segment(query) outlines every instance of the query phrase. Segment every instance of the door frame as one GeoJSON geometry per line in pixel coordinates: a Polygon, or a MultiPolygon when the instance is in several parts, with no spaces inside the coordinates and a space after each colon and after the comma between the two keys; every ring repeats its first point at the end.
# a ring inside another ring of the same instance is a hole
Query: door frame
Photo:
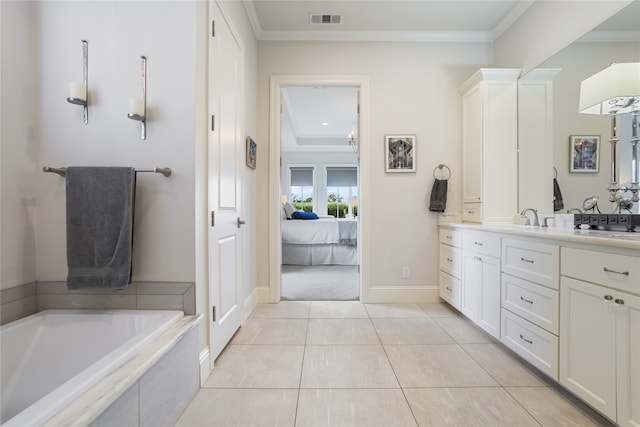
{"type": "Polygon", "coordinates": [[[354,86],[360,89],[360,112],[358,137],[360,175],[358,237],[359,293],[361,302],[368,302],[370,277],[369,267],[371,258],[370,247],[367,243],[370,235],[370,197],[369,197],[371,174],[370,166],[371,148],[369,144],[369,120],[368,116],[369,96],[369,77],[364,75],[343,76],[339,75],[328,76],[324,75],[276,75],[270,77],[269,140],[270,153],[269,158],[269,253],[270,277],[269,302],[276,303],[280,301],[281,293],[281,245],[280,218],[281,202],[280,193],[281,169],[281,88],[287,86],[311,86],[315,85],[332,86],[354,86]]]}

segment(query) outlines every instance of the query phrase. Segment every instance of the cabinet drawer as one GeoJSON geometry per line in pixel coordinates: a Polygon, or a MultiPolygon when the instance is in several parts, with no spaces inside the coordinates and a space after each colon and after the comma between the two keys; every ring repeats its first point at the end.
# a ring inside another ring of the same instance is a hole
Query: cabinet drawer
{"type": "Polygon", "coordinates": [[[439,276],[439,291],[440,297],[446,301],[452,306],[458,310],[460,309],[461,284],[460,280],[455,278],[444,272],[440,271],[439,276]]]}
{"type": "Polygon", "coordinates": [[[534,283],[505,274],[502,274],[502,307],[518,315],[540,327],[558,336],[559,291],[544,287],[534,283]]]}
{"type": "Polygon", "coordinates": [[[561,275],[571,277],[589,282],[595,283],[616,289],[636,294],[640,294],[640,257],[629,256],[586,250],[562,247],[561,275]]]}
{"type": "Polygon", "coordinates": [[[502,271],[509,274],[535,282],[554,289],[559,289],[559,246],[506,238],[502,240],[502,271]]]}
{"type": "Polygon", "coordinates": [[[463,221],[468,222],[482,222],[482,203],[464,203],[463,208],[463,221]]]}
{"type": "Polygon", "coordinates": [[[500,237],[487,233],[471,232],[465,231],[463,234],[463,250],[468,251],[499,258],[501,249],[500,244],[500,237]]]}
{"type": "Polygon", "coordinates": [[[440,244],[440,269],[457,278],[461,278],[462,260],[462,250],[459,248],[449,246],[444,244],[440,244]]]}
{"type": "Polygon", "coordinates": [[[501,341],[508,347],[554,380],[558,381],[558,337],[544,330],[503,308],[501,319],[501,341]]]}
{"type": "Polygon", "coordinates": [[[462,247],[462,231],[460,230],[441,228],[439,231],[439,242],[445,244],[450,245],[456,247],[462,247]]]}

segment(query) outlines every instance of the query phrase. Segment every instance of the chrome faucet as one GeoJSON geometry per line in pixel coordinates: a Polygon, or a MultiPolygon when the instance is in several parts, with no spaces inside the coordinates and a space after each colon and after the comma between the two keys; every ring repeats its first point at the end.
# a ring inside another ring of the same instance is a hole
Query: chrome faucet
{"type": "Polygon", "coordinates": [[[532,208],[525,208],[520,214],[520,215],[528,219],[525,214],[529,211],[533,212],[534,216],[534,221],[532,225],[537,227],[540,226],[538,215],[536,210],[532,208]]]}

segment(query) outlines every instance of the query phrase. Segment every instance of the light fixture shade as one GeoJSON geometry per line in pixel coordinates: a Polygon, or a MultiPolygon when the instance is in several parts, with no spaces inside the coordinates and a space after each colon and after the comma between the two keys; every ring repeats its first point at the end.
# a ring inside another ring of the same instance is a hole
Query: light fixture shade
{"type": "Polygon", "coordinates": [[[608,114],[612,111],[623,113],[638,109],[638,104],[640,97],[640,63],[615,63],[581,82],[579,112],[587,114],[608,114]]]}

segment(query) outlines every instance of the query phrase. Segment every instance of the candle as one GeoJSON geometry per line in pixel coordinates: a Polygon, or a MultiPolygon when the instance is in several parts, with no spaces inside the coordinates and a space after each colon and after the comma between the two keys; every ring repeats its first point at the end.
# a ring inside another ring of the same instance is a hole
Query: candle
{"type": "Polygon", "coordinates": [[[130,98],[129,101],[129,113],[133,115],[142,116],[140,117],[145,117],[145,107],[144,102],[142,99],[138,98],[130,98]]]}
{"type": "Polygon", "coordinates": [[[69,85],[69,96],[70,98],[79,99],[85,101],[86,101],[86,88],[84,84],[76,82],[70,82],[69,85]]]}

